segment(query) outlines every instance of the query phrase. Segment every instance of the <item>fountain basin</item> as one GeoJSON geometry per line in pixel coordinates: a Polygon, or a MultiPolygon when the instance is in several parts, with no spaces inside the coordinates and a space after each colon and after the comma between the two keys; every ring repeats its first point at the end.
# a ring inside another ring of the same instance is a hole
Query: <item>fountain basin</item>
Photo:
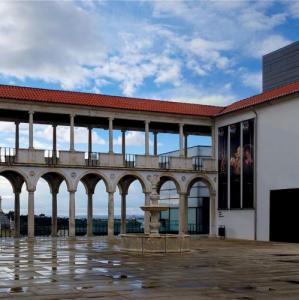
{"type": "Polygon", "coordinates": [[[188,235],[164,234],[162,234],[155,236],[147,234],[121,234],[121,249],[125,251],[129,251],[145,253],[177,253],[186,252],[190,251],[190,236],[188,235]]]}

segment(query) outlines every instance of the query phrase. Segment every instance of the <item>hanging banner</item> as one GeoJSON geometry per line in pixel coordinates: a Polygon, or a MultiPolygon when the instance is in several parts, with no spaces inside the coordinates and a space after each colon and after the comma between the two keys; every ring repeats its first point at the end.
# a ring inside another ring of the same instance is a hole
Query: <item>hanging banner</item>
{"type": "Polygon", "coordinates": [[[253,205],[254,176],[254,120],[250,120],[243,122],[243,208],[253,208],[254,204],[253,205]]]}
{"type": "Polygon", "coordinates": [[[241,181],[240,183],[241,175],[241,156],[240,133],[240,123],[230,125],[230,208],[241,208],[241,181]]]}
{"type": "Polygon", "coordinates": [[[228,207],[227,195],[228,187],[228,164],[227,162],[228,158],[228,154],[227,150],[228,146],[228,127],[221,127],[223,128],[219,128],[218,135],[218,168],[219,172],[218,179],[218,208],[221,209],[227,209],[228,207]]]}

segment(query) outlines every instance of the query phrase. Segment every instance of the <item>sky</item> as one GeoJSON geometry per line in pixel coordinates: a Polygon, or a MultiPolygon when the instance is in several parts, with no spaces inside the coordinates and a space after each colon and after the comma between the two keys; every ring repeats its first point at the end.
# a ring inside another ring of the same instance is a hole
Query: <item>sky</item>
{"type": "MultiPolygon", "coordinates": [[[[263,55],[286,45],[298,39],[299,25],[299,1],[185,1],[181,0],[173,1],[10,1],[1,0],[0,8],[0,83],[39,87],[168,100],[173,100],[216,105],[226,105],[232,102],[261,92],[261,59],[263,55]]],[[[49,189],[41,179],[36,195],[36,213],[50,213],[50,202],[49,189]]],[[[35,148],[51,149],[51,126],[34,126],[35,148]]],[[[144,153],[144,135],[140,132],[127,132],[127,153],[144,153]]],[[[0,147],[14,147],[14,127],[12,123],[0,122],[0,147]]],[[[135,182],[130,191],[128,209],[129,213],[138,213],[144,198],[139,185],[135,182]]],[[[158,139],[160,154],[178,148],[178,136],[160,134],[158,139]]],[[[107,132],[103,130],[93,131],[94,151],[106,152],[108,148],[107,132]]],[[[13,208],[12,192],[7,182],[1,176],[0,185],[4,209],[13,208]]],[[[83,128],[76,128],[76,150],[87,150],[87,130],[83,128]]],[[[69,129],[61,126],[58,130],[58,149],[69,149],[69,129]]],[[[100,184],[96,195],[98,211],[106,213],[107,197],[100,184]]],[[[86,212],[86,196],[81,186],[76,201],[78,214],[86,212]]],[[[66,188],[62,185],[60,193],[61,199],[59,213],[67,213],[68,198],[66,188]]],[[[21,147],[28,147],[28,124],[21,124],[21,147]]],[[[189,145],[210,145],[210,138],[190,137],[189,145]]],[[[115,150],[120,151],[120,133],[116,131],[114,135],[115,150]]],[[[21,209],[26,213],[26,193],[22,194],[21,209]]],[[[120,208],[116,202],[116,212],[120,208]]]]}

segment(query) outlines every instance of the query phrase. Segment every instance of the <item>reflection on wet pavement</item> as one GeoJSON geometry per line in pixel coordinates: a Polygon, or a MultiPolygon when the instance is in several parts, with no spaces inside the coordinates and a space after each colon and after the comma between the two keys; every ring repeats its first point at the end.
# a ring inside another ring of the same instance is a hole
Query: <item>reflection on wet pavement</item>
{"type": "Polygon", "coordinates": [[[49,238],[30,241],[23,239],[0,239],[0,298],[20,298],[27,297],[31,299],[82,299],[86,298],[133,299],[139,298],[148,299],[162,299],[170,296],[175,299],[299,299],[299,245],[293,244],[279,244],[216,240],[212,239],[193,240],[193,252],[187,254],[145,255],[145,256],[120,252],[116,243],[110,244],[103,238],[79,238],[75,240],[49,238]]]}

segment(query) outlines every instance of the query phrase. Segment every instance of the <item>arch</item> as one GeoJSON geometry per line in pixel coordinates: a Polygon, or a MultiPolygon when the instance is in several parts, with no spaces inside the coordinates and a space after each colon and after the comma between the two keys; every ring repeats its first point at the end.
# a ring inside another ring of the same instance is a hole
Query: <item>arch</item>
{"type": "Polygon", "coordinates": [[[2,176],[8,180],[11,184],[14,192],[18,191],[20,192],[24,183],[26,184],[27,191],[33,188],[30,184],[30,180],[27,174],[21,170],[17,170],[9,168],[3,168],[1,169],[0,170],[0,176],[2,176]]]}
{"type": "Polygon", "coordinates": [[[192,187],[196,182],[202,182],[206,184],[209,189],[209,191],[210,195],[214,195],[216,193],[213,181],[208,177],[204,175],[198,175],[198,174],[192,177],[191,177],[187,183],[186,188],[186,192],[188,196],[192,187]]]}
{"type": "Polygon", "coordinates": [[[136,180],[138,180],[141,185],[143,192],[144,193],[148,193],[150,192],[150,188],[147,186],[146,181],[143,177],[142,175],[136,173],[130,172],[127,172],[123,173],[116,179],[115,184],[113,191],[115,191],[117,186],[118,186],[119,190],[124,193],[127,193],[128,190],[132,182],[133,182],[136,180]]]}
{"type": "Polygon", "coordinates": [[[167,174],[168,175],[164,175],[160,176],[157,186],[157,192],[160,193],[160,190],[163,184],[168,181],[172,181],[175,184],[177,193],[180,194],[182,191],[182,189],[179,182],[178,181],[174,176],[167,174]]]}
{"type": "Polygon", "coordinates": [[[102,173],[95,170],[93,171],[86,171],[80,174],[81,175],[77,177],[74,183],[74,188],[77,190],[78,185],[80,181],[82,182],[86,190],[87,193],[88,191],[88,187],[84,178],[88,178],[88,176],[96,176],[97,180],[98,179],[95,183],[93,188],[95,188],[97,184],[100,180],[103,180],[104,183],[106,188],[106,192],[108,192],[112,190],[111,186],[110,186],[108,178],[103,174],[102,173]]]}
{"type": "Polygon", "coordinates": [[[59,182],[61,179],[61,181],[59,184],[59,186],[62,181],[65,181],[67,186],[68,190],[72,190],[71,180],[69,179],[68,175],[61,170],[57,169],[53,170],[46,169],[48,170],[43,170],[39,172],[36,176],[34,184],[35,189],[37,185],[37,184],[40,179],[41,178],[45,179],[49,185],[51,191],[52,189],[52,185],[51,187],[50,179],[47,178],[49,174],[57,175],[60,180],[58,178],[59,182]]]}

